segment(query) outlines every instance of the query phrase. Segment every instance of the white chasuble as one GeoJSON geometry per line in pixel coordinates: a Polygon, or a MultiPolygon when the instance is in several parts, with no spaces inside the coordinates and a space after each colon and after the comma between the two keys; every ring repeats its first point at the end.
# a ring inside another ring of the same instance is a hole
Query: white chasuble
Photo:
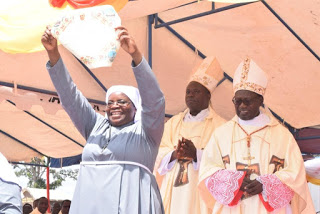
{"type": "Polygon", "coordinates": [[[178,186],[174,186],[181,166],[177,161],[169,172],[164,175],[160,175],[157,170],[162,160],[166,155],[174,150],[178,143],[178,140],[183,137],[192,141],[197,149],[198,150],[204,149],[214,129],[223,124],[226,121],[216,114],[210,106],[209,108],[210,112],[208,116],[202,121],[184,122],[184,118],[188,110],[171,118],[165,125],[165,129],[155,167],[157,181],[159,186],[163,201],[164,208],[166,214],[174,214],[181,213],[186,214],[211,213],[204,203],[200,198],[197,188],[198,180],[198,170],[195,169],[191,161],[187,166],[187,171],[188,183],[178,186]]]}
{"type": "Polygon", "coordinates": [[[266,127],[260,127],[249,125],[239,125],[237,115],[232,120],[218,128],[213,134],[203,153],[199,176],[199,188],[201,196],[205,200],[207,205],[213,209],[213,213],[222,214],[229,213],[241,214],[280,213],[314,213],[314,210],[306,180],[304,164],[299,148],[291,133],[274,118],[272,116],[266,127]],[[248,176],[251,180],[256,179],[263,184],[263,192],[258,195],[250,196],[243,194],[240,188],[244,176],[248,176]],[[248,142],[248,134],[253,133],[250,137],[248,142]]]}

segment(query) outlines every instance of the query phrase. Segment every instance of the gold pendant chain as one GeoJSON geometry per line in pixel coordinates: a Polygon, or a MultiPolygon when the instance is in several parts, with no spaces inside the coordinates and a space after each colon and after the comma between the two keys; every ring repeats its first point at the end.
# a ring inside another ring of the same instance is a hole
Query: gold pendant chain
{"type": "Polygon", "coordinates": [[[269,126],[267,125],[266,125],[263,127],[254,131],[249,134],[245,131],[243,127],[238,123],[237,123],[238,125],[241,129],[247,136],[246,138],[247,142],[247,146],[249,149],[251,145],[250,144],[251,139],[251,135],[260,131],[266,128],[267,127],[269,126]]]}
{"type": "Polygon", "coordinates": [[[246,138],[247,144],[247,157],[243,157],[244,160],[248,161],[248,163],[247,167],[250,167],[251,163],[252,160],[256,158],[252,156],[251,157],[250,145],[251,147],[250,141],[251,143],[251,135],[253,135],[253,134],[258,132],[266,128],[267,127],[269,126],[267,125],[266,125],[263,127],[254,131],[249,134],[247,133],[241,125],[237,123],[238,125],[247,136],[246,138]]]}

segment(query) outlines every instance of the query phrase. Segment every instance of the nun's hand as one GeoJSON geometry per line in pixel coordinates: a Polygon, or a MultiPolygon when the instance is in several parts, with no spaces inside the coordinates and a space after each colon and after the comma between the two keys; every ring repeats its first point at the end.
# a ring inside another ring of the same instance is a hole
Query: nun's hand
{"type": "Polygon", "coordinates": [[[137,46],[132,36],[129,35],[128,31],[125,27],[121,26],[114,29],[117,31],[118,31],[118,38],[120,42],[120,44],[123,50],[130,54],[135,64],[136,65],[140,64],[140,63],[142,60],[142,55],[137,46]]]}
{"type": "Polygon", "coordinates": [[[57,49],[57,40],[52,36],[51,31],[51,27],[49,26],[47,26],[46,29],[41,38],[41,41],[44,47],[47,51],[55,51],[53,50],[57,49]]]}
{"type": "Polygon", "coordinates": [[[41,41],[48,54],[51,66],[55,65],[58,60],[59,60],[60,56],[58,49],[57,41],[58,40],[54,38],[51,33],[51,27],[49,26],[47,26],[46,29],[41,38],[41,41]]]}

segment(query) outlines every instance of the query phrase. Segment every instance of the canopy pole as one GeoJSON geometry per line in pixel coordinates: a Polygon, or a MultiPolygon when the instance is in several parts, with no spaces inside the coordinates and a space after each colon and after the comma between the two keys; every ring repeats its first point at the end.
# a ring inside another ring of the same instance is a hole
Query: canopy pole
{"type": "MultiPolygon", "coordinates": [[[[24,112],[30,116],[37,120],[43,124],[47,126],[53,130],[57,132],[71,141],[75,143],[81,147],[85,147],[83,145],[78,142],[62,132],[63,131],[60,131],[44,121],[28,111],[24,110],[22,111],[24,112]]],[[[16,104],[9,100],[6,100],[10,103],[15,106],[16,106],[16,104]]],[[[8,136],[7,133],[6,135],[8,136]]]]}
{"type": "Polygon", "coordinates": [[[48,208],[47,212],[50,213],[51,213],[50,204],[50,183],[49,179],[50,175],[49,162],[50,164],[50,158],[48,158],[48,163],[46,164],[48,164],[46,168],[47,172],[46,173],[47,177],[46,182],[47,180],[47,194],[48,204],[48,208]]]}
{"type": "Polygon", "coordinates": [[[174,24],[175,24],[201,17],[224,11],[235,8],[243,6],[254,3],[257,3],[255,2],[248,2],[244,3],[240,3],[234,4],[227,6],[216,9],[213,9],[215,7],[213,3],[212,8],[211,10],[201,13],[194,15],[193,15],[178,19],[164,23],[158,24],[156,22],[155,28],[159,28],[174,24]]]}
{"type": "Polygon", "coordinates": [[[270,4],[267,4],[265,0],[261,0],[261,1],[264,5],[278,20],[293,34],[302,44],[303,45],[308,49],[310,53],[316,57],[318,61],[320,61],[320,57],[304,42],[305,41],[301,39],[297,33],[295,33],[295,32],[280,16],[268,5],[270,4]]]}
{"type": "Polygon", "coordinates": [[[45,156],[44,154],[32,147],[18,139],[4,131],[0,129],[0,134],[2,134],[11,139],[28,148],[39,154],[43,156],[45,156]]]}
{"type": "MultiPolygon", "coordinates": [[[[176,31],[171,27],[168,25],[164,25],[167,30],[168,30],[179,39],[186,45],[191,49],[194,51],[197,51],[199,56],[203,59],[207,57],[199,50],[186,39],[182,36],[176,31]]],[[[165,24],[165,22],[158,16],[156,16],[156,21],[160,22],[160,24],[165,24]]]]}
{"type": "Polygon", "coordinates": [[[197,0],[192,2],[191,2],[180,5],[166,10],[164,11],[168,11],[172,10],[186,6],[196,3],[199,3],[199,0],[197,0]]]}
{"type": "Polygon", "coordinates": [[[98,84],[104,91],[105,92],[107,92],[107,89],[103,84],[93,73],[85,64],[74,55],[73,55],[82,66],[90,75],[98,84]]]}

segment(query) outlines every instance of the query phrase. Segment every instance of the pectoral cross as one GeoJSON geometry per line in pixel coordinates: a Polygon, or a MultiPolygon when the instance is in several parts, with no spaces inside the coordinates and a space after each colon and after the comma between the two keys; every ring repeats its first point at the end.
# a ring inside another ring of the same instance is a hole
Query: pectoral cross
{"type": "Polygon", "coordinates": [[[251,163],[251,159],[252,160],[256,158],[252,156],[251,157],[250,150],[248,150],[248,155],[247,157],[243,157],[243,161],[244,160],[248,161],[247,164],[243,164],[239,162],[236,163],[236,169],[240,171],[246,171],[246,177],[250,178],[251,173],[252,174],[255,174],[260,175],[260,170],[259,165],[258,163],[254,164],[251,163]]]}
{"type": "Polygon", "coordinates": [[[239,123],[238,125],[241,129],[246,135],[247,147],[247,152],[248,156],[247,157],[243,157],[243,160],[246,160],[248,164],[244,164],[237,162],[236,165],[237,170],[246,171],[247,171],[246,177],[250,177],[250,175],[254,173],[258,175],[260,175],[260,170],[259,165],[258,163],[254,164],[251,164],[251,161],[256,158],[253,155],[252,157],[250,152],[251,142],[251,137],[253,134],[258,132],[268,127],[267,125],[250,133],[250,134],[246,132],[246,131],[239,123]]]}
{"type": "Polygon", "coordinates": [[[248,162],[248,166],[252,165],[251,164],[251,160],[255,159],[255,157],[251,156],[251,155],[249,152],[247,157],[243,157],[243,160],[247,160],[248,162]]]}
{"type": "Polygon", "coordinates": [[[243,161],[244,160],[248,161],[247,164],[244,164],[237,162],[236,165],[237,170],[244,171],[246,171],[247,172],[246,177],[250,178],[250,175],[254,173],[258,175],[260,175],[260,173],[259,164],[251,164],[251,160],[255,159],[255,157],[251,156],[250,152],[250,148],[248,148],[248,155],[247,157],[243,157],[243,161]]]}

